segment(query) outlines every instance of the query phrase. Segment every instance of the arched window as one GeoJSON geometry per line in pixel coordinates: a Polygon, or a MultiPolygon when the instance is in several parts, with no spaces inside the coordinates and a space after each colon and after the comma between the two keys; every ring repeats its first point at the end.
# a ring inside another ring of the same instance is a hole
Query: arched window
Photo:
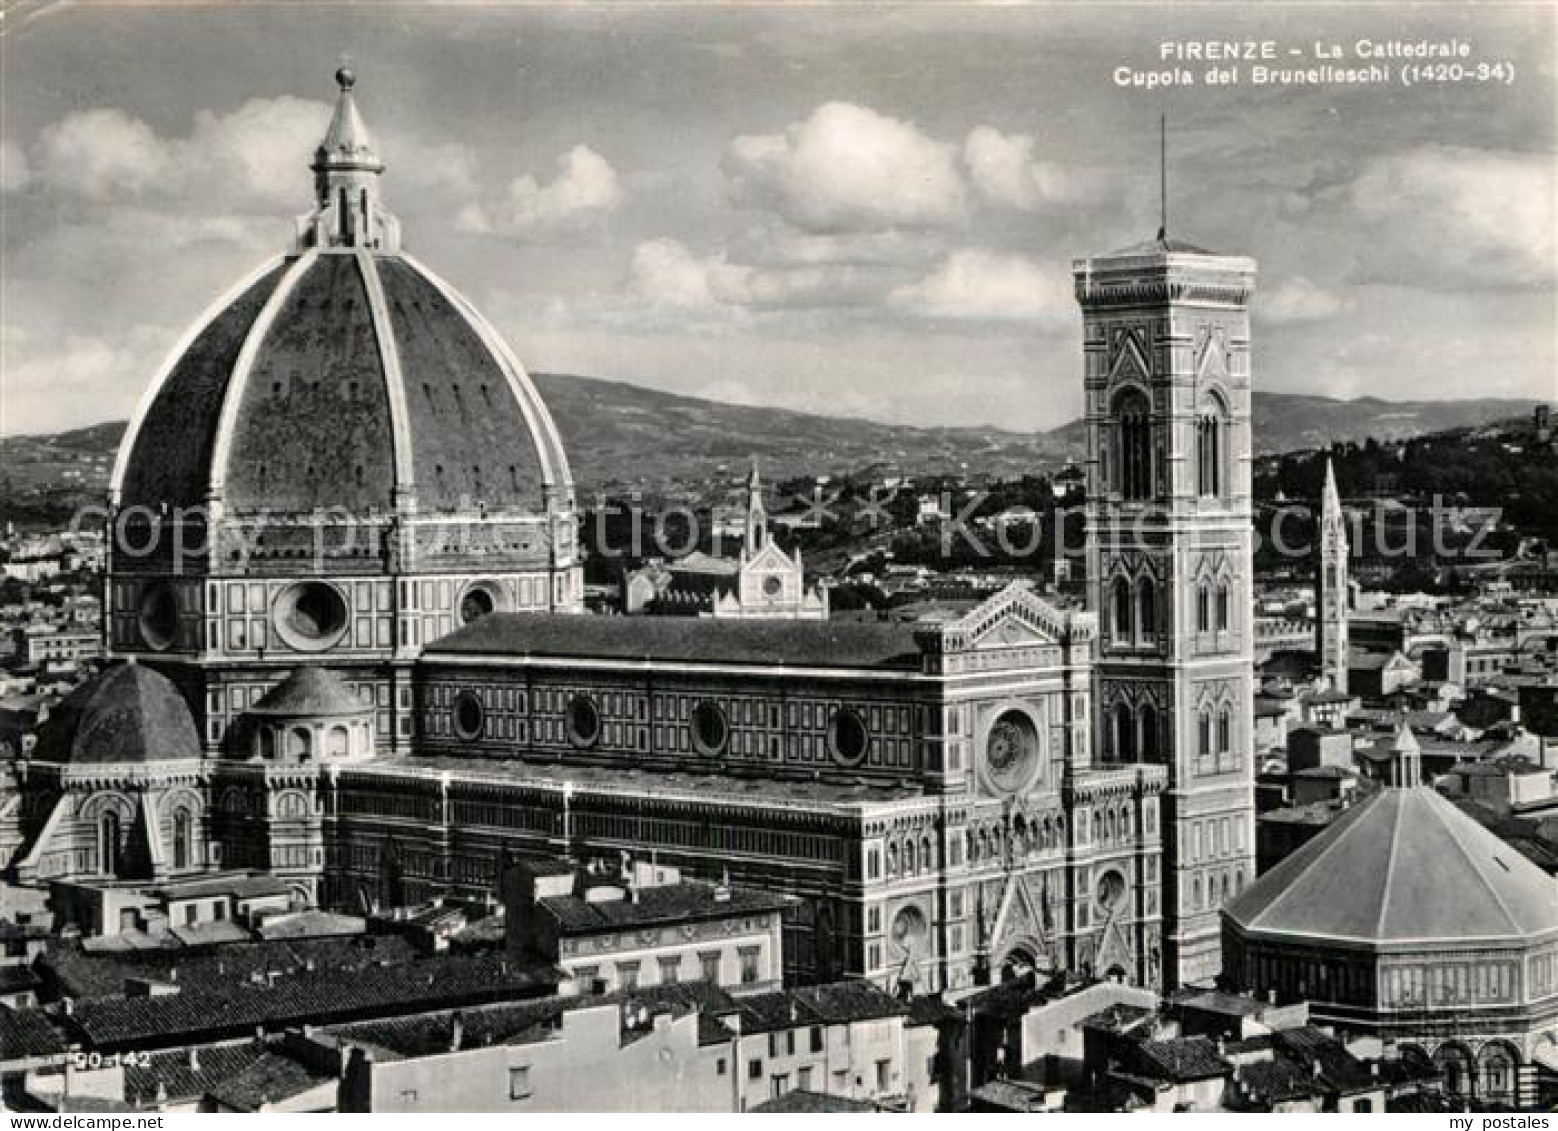
{"type": "Polygon", "coordinates": [[[1205,407],[1196,422],[1197,494],[1201,496],[1221,496],[1224,489],[1224,414],[1220,405],[1212,404],[1205,407]]]}
{"type": "Polygon", "coordinates": [[[1204,582],[1198,585],[1196,597],[1196,631],[1203,633],[1210,631],[1211,616],[1210,611],[1210,596],[1208,587],[1204,582]]]}
{"type": "Polygon", "coordinates": [[[1132,389],[1123,393],[1115,400],[1113,414],[1118,432],[1116,481],[1120,495],[1127,500],[1139,500],[1149,498],[1152,492],[1150,407],[1145,396],[1139,391],[1132,389]]]}
{"type": "Polygon", "coordinates": [[[1139,749],[1143,760],[1157,759],[1159,753],[1158,738],[1158,726],[1157,713],[1151,704],[1142,704],[1138,716],[1140,734],[1139,749]]]}
{"type": "Polygon", "coordinates": [[[1092,834],[1094,844],[1101,843],[1103,839],[1103,826],[1101,814],[1095,811],[1092,818],[1092,834]]]}
{"type": "Polygon", "coordinates": [[[896,843],[890,843],[887,848],[886,857],[886,869],[888,875],[894,875],[898,873],[899,851],[896,843]]]}
{"type": "Polygon", "coordinates": [[[118,873],[121,838],[121,825],[119,813],[112,808],[104,811],[99,820],[99,837],[98,852],[100,873],[112,876],[118,873]]]}
{"type": "Polygon", "coordinates": [[[1111,809],[1106,815],[1105,826],[1105,841],[1112,844],[1117,838],[1116,813],[1111,809]]]}
{"type": "Polygon", "coordinates": [[[288,732],[288,756],[300,760],[308,760],[312,754],[312,734],[307,728],[297,727],[288,732]]]}
{"type": "Polygon", "coordinates": [[[1217,749],[1219,753],[1227,753],[1231,748],[1231,711],[1225,707],[1219,712],[1217,730],[1217,749]]]}
{"type": "Polygon", "coordinates": [[[1227,583],[1219,584],[1216,597],[1216,626],[1219,631],[1226,631],[1230,625],[1230,598],[1229,587],[1227,583]]]}
{"type": "Polygon", "coordinates": [[[180,808],[175,811],[172,822],[173,834],[173,866],[175,870],[182,870],[191,867],[192,845],[192,818],[188,809],[180,808]]]}
{"type": "Polygon", "coordinates": [[[921,866],[928,870],[934,867],[934,860],[933,843],[929,837],[922,838],[920,854],[921,866]]]}
{"type": "Polygon", "coordinates": [[[1156,635],[1157,626],[1155,587],[1153,580],[1149,577],[1143,577],[1139,583],[1138,594],[1138,632],[1144,638],[1150,638],[1156,635]]]}
{"type": "Polygon", "coordinates": [[[349,735],[345,726],[337,725],[331,728],[327,736],[327,755],[333,757],[346,757],[350,751],[349,735]]]}
{"type": "Polygon", "coordinates": [[[1191,892],[1191,910],[1200,910],[1203,904],[1202,883],[1201,877],[1198,875],[1193,878],[1191,892]]]}
{"type": "Polygon", "coordinates": [[[905,842],[903,853],[904,871],[906,875],[914,874],[916,870],[916,850],[914,841],[910,839],[905,842]]]}
{"type": "Polygon", "coordinates": [[[1123,577],[1116,577],[1114,584],[1114,635],[1117,642],[1126,642],[1131,639],[1132,631],[1131,621],[1132,603],[1129,582],[1123,577]]]}
{"type": "Polygon", "coordinates": [[[1115,756],[1118,761],[1126,762],[1135,760],[1135,721],[1128,705],[1122,702],[1115,705],[1114,712],[1114,722],[1115,756]]]}
{"type": "Polygon", "coordinates": [[[1198,753],[1202,756],[1210,755],[1212,748],[1212,719],[1209,711],[1204,710],[1199,713],[1198,720],[1198,753]]]}

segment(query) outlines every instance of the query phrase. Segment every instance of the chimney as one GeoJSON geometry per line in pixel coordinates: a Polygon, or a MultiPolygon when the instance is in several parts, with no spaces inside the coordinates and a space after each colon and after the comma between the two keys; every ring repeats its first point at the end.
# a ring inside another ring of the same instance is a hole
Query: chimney
{"type": "Polygon", "coordinates": [[[200,1067],[199,1052],[198,1048],[192,1047],[187,1051],[187,1060],[189,1069],[193,1072],[200,1072],[200,1067]]]}
{"type": "Polygon", "coordinates": [[[464,1037],[463,1026],[463,1016],[459,1013],[454,1013],[451,1019],[451,1030],[449,1052],[456,1052],[461,1049],[464,1037]]]}

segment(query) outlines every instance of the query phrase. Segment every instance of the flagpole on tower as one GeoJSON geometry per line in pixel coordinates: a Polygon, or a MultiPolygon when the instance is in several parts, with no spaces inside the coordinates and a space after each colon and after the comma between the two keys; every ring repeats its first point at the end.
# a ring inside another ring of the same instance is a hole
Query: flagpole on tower
{"type": "Polygon", "coordinates": [[[1166,241],[1167,225],[1167,169],[1166,146],[1166,114],[1160,114],[1160,227],[1158,233],[1158,240],[1162,242],[1166,241]]]}

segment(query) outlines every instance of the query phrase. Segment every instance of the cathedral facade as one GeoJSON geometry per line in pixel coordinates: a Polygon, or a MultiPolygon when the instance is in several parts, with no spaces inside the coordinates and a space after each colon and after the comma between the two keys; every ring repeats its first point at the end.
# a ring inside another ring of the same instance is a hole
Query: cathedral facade
{"type": "Polygon", "coordinates": [[[114,478],[107,631],[111,653],[138,671],[133,684],[88,685],[39,764],[17,768],[26,791],[12,873],[24,882],[165,879],[242,867],[285,877],[299,900],[354,910],[445,895],[490,896],[507,855],[651,853],[687,872],[802,896],[786,932],[787,973],[797,978],[863,976],[924,991],[978,984],[1013,969],[1084,971],[1164,987],[1218,972],[1218,906],[1253,878],[1248,299],[1254,264],[1161,240],[1075,264],[1084,324],[1088,442],[1090,610],[1063,611],[1017,584],[954,621],[853,625],[807,617],[799,563],[770,543],[759,500],[749,511],[739,608],[705,618],[583,616],[572,485],[560,439],[525,372],[468,302],[399,249],[399,229],[378,198],[379,162],[342,71],[336,116],[315,158],[316,199],[287,256],[256,274],[189,335],[128,432],[114,478]],[[137,730],[135,703],[188,719],[137,730]],[[113,765],[122,733],[136,734],[137,756],[113,765]],[[766,600],[790,606],[788,617],[757,616],[766,600]],[[99,723],[125,709],[127,732],[99,723]]]}

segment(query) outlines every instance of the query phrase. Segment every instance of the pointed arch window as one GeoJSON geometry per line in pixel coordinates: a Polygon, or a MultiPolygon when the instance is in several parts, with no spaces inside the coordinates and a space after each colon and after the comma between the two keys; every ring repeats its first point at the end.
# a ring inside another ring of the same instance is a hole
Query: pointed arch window
{"type": "Polygon", "coordinates": [[[1219,713],[1217,724],[1217,749],[1219,753],[1227,753],[1231,748],[1231,711],[1225,706],[1219,713]]]}
{"type": "Polygon", "coordinates": [[[1135,742],[1135,721],[1128,705],[1122,702],[1115,705],[1114,712],[1114,723],[1115,753],[1117,761],[1128,762],[1134,760],[1136,751],[1135,742]]]}
{"type": "Polygon", "coordinates": [[[1225,582],[1218,586],[1216,597],[1216,626],[1218,631],[1226,631],[1230,625],[1230,592],[1229,585],[1225,582]]]}
{"type": "Polygon", "coordinates": [[[1226,412],[1220,401],[1211,398],[1202,408],[1196,420],[1196,479],[1197,495],[1205,497],[1220,497],[1225,489],[1226,412]]]}
{"type": "Polygon", "coordinates": [[[1143,577],[1139,583],[1138,594],[1138,626],[1140,637],[1149,638],[1156,636],[1156,621],[1157,623],[1155,584],[1150,577],[1143,577]]]}
{"type": "Polygon", "coordinates": [[[1150,418],[1150,406],[1144,394],[1135,389],[1127,389],[1115,399],[1112,413],[1118,435],[1116,446],[1116,481],[1120,495],[1127,500],[1149,499],[1152,493],[1152,428],[1150,418]]]}
{"type": "Polygon", "coordinates": [[[1143,704],[1138,715],[1140,734],[1139,747],[1143,761],[1155,760],[1159,756],[1158,741],[1158,725],[1157,712],[1151,704],[1143,704]]]}
{"type": "Polygon", "coordinates": [[[1212,717],[1210,711],[1202,710],[1198,717],[1198,753],[1202,756],[1210,755],[1212,749],[1212,717]]]}
{"type": "Polygon", "coordinates": [[[1203,633],[1210,631],[1210,596],[1208,586],[1204,582],[1198,585],[1196,599],[1196,631],[1203,633]]]}
{"type": "Polygon", "coordinates": [[[1123,577],[1116,577],[1113,587],[1114,632],[1117,643],[1129,642],[1132,634],[1132,600],[1129,582],[1123,577]]]}

